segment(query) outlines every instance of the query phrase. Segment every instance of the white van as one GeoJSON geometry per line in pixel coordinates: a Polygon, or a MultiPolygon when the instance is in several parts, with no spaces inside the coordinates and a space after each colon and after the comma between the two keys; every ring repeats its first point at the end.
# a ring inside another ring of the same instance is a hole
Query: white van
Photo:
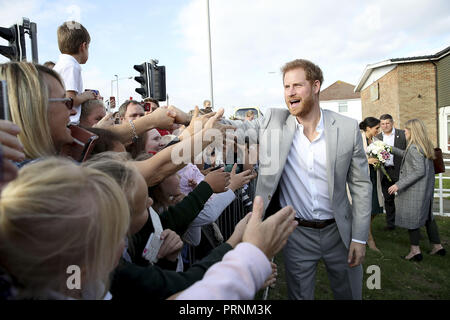
{"type": "Polygon", "coordinates": [[[235,119],[239,119],[244,120],[247,112],[251,110],[254,114],[255,115],[254,118],[262,117],[263,115],[259,108],[260,107],[254,106],[256,107],[235,107],[234,109],[233,118],[235,119]]]}

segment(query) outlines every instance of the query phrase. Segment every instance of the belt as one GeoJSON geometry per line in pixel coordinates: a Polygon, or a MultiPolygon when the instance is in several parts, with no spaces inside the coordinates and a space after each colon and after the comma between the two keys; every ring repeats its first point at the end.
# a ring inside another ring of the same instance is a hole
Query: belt
{"type": "Polygon", "coordinates": [[[307,227],[310,228],[321,229],[333,223],[335,223],[335,219],[330,219],[318,221],[310,221],[301,219],[296,217],[295,219],[298,223],[299,226],[307,227]]]}

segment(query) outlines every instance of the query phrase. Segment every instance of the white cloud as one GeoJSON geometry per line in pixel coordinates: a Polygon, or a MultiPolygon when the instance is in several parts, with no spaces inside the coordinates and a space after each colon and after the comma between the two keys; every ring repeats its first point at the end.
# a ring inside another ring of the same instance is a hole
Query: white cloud
{"type": "MultiPolygon", "coordinates": [[[[435,53],[436,41],[442,47],[448,47],[450,23],[450,3],[444,0],[426,1],[419,0],[405,1],[383,0],[368,4],[364,2],[353,0],[343,2],[319,0],[313,2],[296,0],[258,1],[229,0],[225,1],[210,1],[215,106],[255,105],[283,105],[281,77],[278,71],[285,62],[302,57],[316,62],[324,70],[325,82],[323,88],[340,79],[355,84],[366,65],[391,58],[407,56],[421,48],[429,54],[435,53]]],[[[206,1],[194,0],[180,10],[178,21],[179,32],[183,38],[179,48],[187,51],[183,66],[168,84],[169,88],[175,88],[174,98],[179,105],[194,106],[209,96],[209,80],[206,13],[206,1]]]]}
{"type": "MultiPolygon", "coordinates": [[[[305,58],[313,61],[321,67],[325,78],[323,89],[339,79],[355,85],[366,65],[388,59],[417,55],[432,54],[450,45],[450,2],[446,0],[379,0],[375,2],[365,2],[357,0],[336,1],[326,0],[305,1],[293,0],[233,0],[221,1],[215,0],[210,3],[215,105],[229,107],[226,113],[231,114],[232,107],[249,105],[270,106],[284,106],[280,68],[284,63],[296,58],[305,58]]],[[[169,28],[175,24],[175,29],[164,34],[173,36],[164,39],[175,52],[165,55],[161,50],[157,53],[162,65],[166,65],[167,91],[170,97],[170,102],[187,111],[209,97],[209,67],[205,0],[191,0],[181,7],[161,1],[159,5],[151,5],[142,12],[142,18],[151,21],[147,27],[169,28]],[[167,8],[162,5],[169,6],[173,16],[166,18],[174,24],[162,23],[158,19],[167,8]]],[[[123,18],[113,23],[99,15],[97,21],[87,20],[87,27],[93,38],[89,62],[83,67],[83,76],[86,88],[96,85],[105,97],[109,97],[114,73],[120,76],[137,75],[132,69],[132,65],[153,57],[153,38],[145,46],[146,32],[135,25],[132,14],[124,13],[123,18]]],[[[39,45],[41,59],[57,59],[56,32],[55,27],[73,16],[79,15],[81,23],[88,17],[87,12],[97,11],[102,4],[79,1],[62,2],[37,0],[0,0],[0,26],[9,26],[17,21],[17,17],[26,16],[39,21],[38,37],[45,31],[53,37],[41,38],[39,45]]],[[[135,80],[119,80],[120,99],[139,96],[133,91],[137,86],[135,80]]]]}

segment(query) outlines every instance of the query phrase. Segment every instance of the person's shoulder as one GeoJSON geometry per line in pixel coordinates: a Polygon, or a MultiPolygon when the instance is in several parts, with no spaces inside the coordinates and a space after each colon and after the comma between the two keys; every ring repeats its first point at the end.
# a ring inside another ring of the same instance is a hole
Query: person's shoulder
{"type": "Polygon", "coordinates": [[[358,126],[358,121],[355,119],[341,114],[331,110],[326,109],[322,109],[322,112],[324,116],[325,119],[326,117],[334,120],[339,124],[347,125],[351,125],[354,126],[354,125],[358,126]]]}
{"type": "Polygon", "coordinates": [[[284,115],[289,114],[289,110],[288,110],[285,108],[269,108],[266,113],[267,114],[271,113],[274,114],[284,115]]]}
{"type": "Polygon", "coordinates": [[[284,108],[269,108],[266,112],[264,116],[264,120],[267,121],[268,121],[271,119],[275,119],[284,121],[285,120],[289,117],[290,113],[289,110],[288,110],[284,108]]]}
{"type": "Polygon", "coordinates": [[[58,60],[53,69],[54,70],[58,72],[60,72],[64,70],[69,69],[81,70],[81,66],[78,62],[73,56],[66,54],[61,54],[58,60]]]}
{"type": "Polygon", "coordinates": [[[410,154],[423,156],[423,155],[420,148],[416,144],[412,143],[411,143],[409,147],[410,154]]]}

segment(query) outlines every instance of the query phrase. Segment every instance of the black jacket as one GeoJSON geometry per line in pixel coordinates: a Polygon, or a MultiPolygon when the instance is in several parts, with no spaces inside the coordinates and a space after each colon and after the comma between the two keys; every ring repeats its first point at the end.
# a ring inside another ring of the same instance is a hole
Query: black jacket
{"type": "MultiPolygon", "coordinates": [[[[405,131],[400,129],[395,128],[394,147],[401,149],[401,150],[405,150],[407,146],[407,143],[405,135],[405,131]]],[[[394,182],[397,182],[399,177],[400,169],[403,157],[395,155],[394,158],[394,175],[390,178],[392,178],[394,182]]],[[[381,133],[376,136],[377,139],[383,141],[383,134],[381,133]]]]}
{"type": "MultiPolygon", "coordinates": [[[[133,264],[121,259],[119,266],[115,269],[112,278],[110,290],[114,299],[128,300],[147,299],[165,299],[173,294],[183,290],[202,278],[204,274],[210,266],[221,260],[224,255],[232,248],[229,244],[225,243],[214,249],[209,255],[199,262],[195,263],[185,272],[177,272],[169,270],[164,270],[157,266],[150,266],[147,261],[140,256],[150,235],[154,229],[150,218],[147,222],[144,226],[133,238],[132,247],[129,251],[133,264]]],[[[171,207],[160,215],[162,225],[164,229],[168,228],[181,235],[185,233],[191,223],[203,208],[204,204],[209,199],[213,192],[209,185],[205,182],[201,182],[192,192],[176,205],[171,207]]]]}

